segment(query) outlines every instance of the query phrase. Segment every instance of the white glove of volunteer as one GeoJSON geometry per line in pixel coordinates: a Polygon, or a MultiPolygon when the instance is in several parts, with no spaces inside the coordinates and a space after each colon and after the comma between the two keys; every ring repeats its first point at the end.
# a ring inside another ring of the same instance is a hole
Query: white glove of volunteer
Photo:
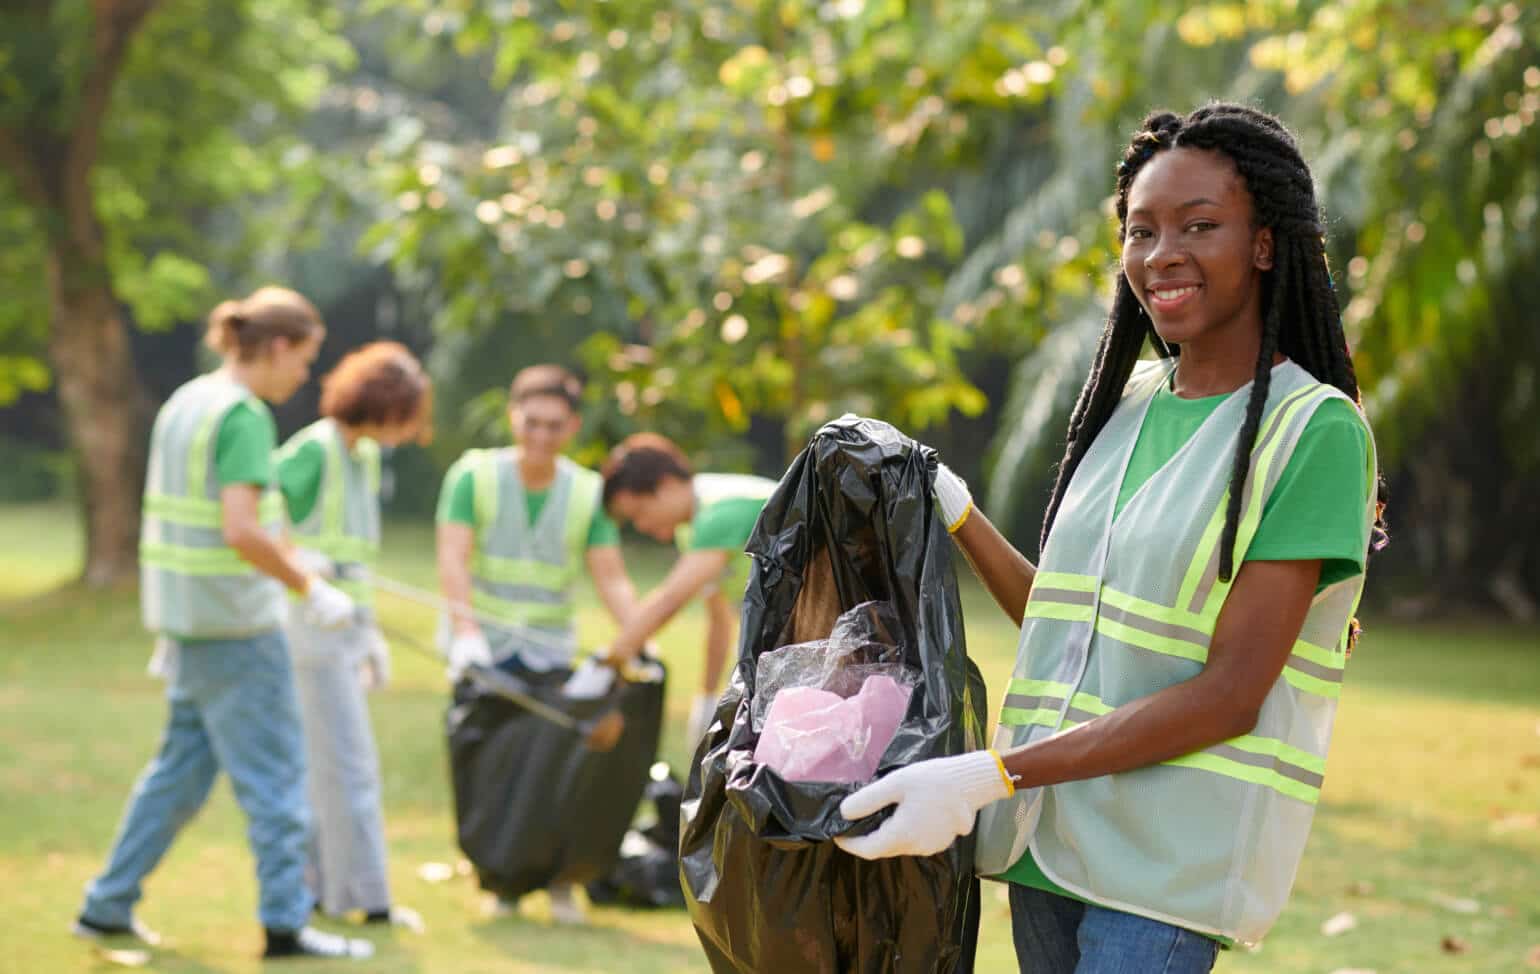
{"type": "Polygon", "coordinates": [[[494,663],[489,645],[483,633],[478,629],[457,633],[451,641],[448,650],[449,661],[448,676],[452,682],[457,682],[469,666],[474,665],[490,666],[494,663]]]}
{"type": "Polygon", "coordinates": [[[959,837],[972,831],[977,811],[990,803],[1014,794],[1014,786],[996,752],[989,750],[923,761],[896,771],[843,799],[839,812],[848,820],[855,821],[895,804],[894,814],[874,832],[864,836],[836,837],[834,841],[842,850],[866,860],[904,855],[927,856],[942,852],[959,837]]]}
{"type": "Polygon", "coordinates": [[[329,580],[336,579],[336,564],[328,557],[315,550],[306,548],[296,548],[294,553],[297,561],[304,571],[312,575],[329,580]]]}
{"type": "Polygon", "coordinates": [[[344,627],[355,619],[355,604],[350,597],[318,576],[312,576],[303,598],[303,617],[306,623],[321,629],[336,629],[344,627]]]}
{"type": "Polygon", "coordinates": [[[362,679],[365,690],[377,690],[386,686],[390,678],[390,653],[388,644],[383,634],[378,627],[371,627],[365,635],[365,656],[362,662],[362,679]]]}
{"type": "Polygon", "coordinates": [[[955,533],[966,521],[973,509],[973,500],[967,484],[944,464],[939,463],[932,491],[938,510],[949,533],[955,533]]]}
{"type": "Polygon", "coordinates": [[[567,681],[563,684],[562,694],[570,699],[597,699],[607,694],[613,685],[617,674],[615,668],[590,656],[581,662],[567,681]]]}

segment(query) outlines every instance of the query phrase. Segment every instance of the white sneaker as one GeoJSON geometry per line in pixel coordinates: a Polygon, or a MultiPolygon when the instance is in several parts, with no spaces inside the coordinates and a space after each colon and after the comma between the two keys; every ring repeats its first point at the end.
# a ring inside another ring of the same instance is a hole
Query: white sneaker
{"type": "Polygon", "coordinates": [[[583,925],[586,921],[586,911],[575,893],[575,886],[571,884],[563,884],[548,888],[552,921],[561,925],[583,925]]]}
{"type": "Polygon", "coordinates": [[[161,935],[134,917],[127,926],[119,927],[101,925],[78,916],[72,927],[73,936],[96,942],[104,942],[121,938],[131,939],[145,946],[153,947],[161,945],[162,940],[161,935]]]}
{"type": "Polygon", "coordinates": [[[271,936],[263,959],[295,957],[360,960],[371,958],[374,953],[374,946],[370,941],[345,937],[306,926],[295,933],[292,939],[276,943],[271,936]]]}

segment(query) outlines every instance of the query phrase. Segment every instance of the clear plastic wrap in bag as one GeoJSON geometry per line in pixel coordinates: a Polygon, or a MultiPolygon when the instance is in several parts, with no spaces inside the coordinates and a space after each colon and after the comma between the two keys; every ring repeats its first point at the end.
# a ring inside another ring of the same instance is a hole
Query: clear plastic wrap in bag
{"type": "Polygon", "coordinates": [[[763,654],[757,662],[753,712],[753,727],[760,736],[754,756],[756,762],[767,765],[789,781],[863,782],[870,780],[905,714],[912,689],[920,682],[919,672],[903,663],[903,650],[897,645],[898,621],[887,602],[865,602],[841,615],[828,639],[788,646],[763,654]]]}

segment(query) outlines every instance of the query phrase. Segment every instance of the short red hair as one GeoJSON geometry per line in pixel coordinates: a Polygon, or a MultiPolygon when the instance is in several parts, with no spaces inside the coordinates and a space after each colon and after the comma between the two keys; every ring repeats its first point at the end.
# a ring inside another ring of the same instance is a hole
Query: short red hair
{"type": "Polygon", "coordinates": [[[322,379],[321,414],[347,426],[408,424],[412,426],[419,444],[431,441],[432,397],[431,380],[419,362],[406,347],[397,342],[381,341],[365,345],[349,353],[322,379]]]}

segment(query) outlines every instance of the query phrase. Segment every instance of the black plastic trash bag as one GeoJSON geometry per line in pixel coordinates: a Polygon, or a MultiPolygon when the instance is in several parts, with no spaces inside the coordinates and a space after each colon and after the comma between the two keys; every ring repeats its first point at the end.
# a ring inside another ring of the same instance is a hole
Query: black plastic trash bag
{"type": "Polygon", "coordinates": [[[853,826],[839,815],[838,805],[858,785],[786,781],[752,759],[757,740],[752,724],[757,658],[773,649],[828,637],[839,614],[867,600],[889,603],[905,663],[921,672],[903,721],[878,766],[878,776],[907,764],[982,747],[986,695],[980,671],[967,657],[951,542],[931,502],[934,454],[884,423],[847,416],[822,428],[792,465],[763,511],[747,548],[756,565],[745,596],[739,657],[730,682],[695,756],[682,808],[681,877],[692,920],[715,972],[948,972],[972,969],[980,895],[973,874],[973,840],[966,836],[938,856],[865,861],[841,852],[829,839],[837,835],[870,833],[891,813],[879,813],[853,826]]]}
{"type": "Polygon", "coordinates": [[[654,766],[643,796],[644,804],[651,803],[653,816],[652,824],[627,832],[620,848],[620,857],[607,876],[588,885],[588,895],[591,902],[642,908],[683,908],[684,897],[680,886],[678,860],[679,830],[679,811],[684,789],[666,764],[660,763],[654,766]]]}
{"type": "Polygon", "coordinates": [[[458,683],[447,723],[459,845],[476,870],[482,887],[509,900],[555,883],[586,883],[605,875],[613,867],[654,763],[663,716],[665,671],[660,661],[646,660],[640,668],[645,679],[619,680],[606,696],[589,700],[572,700],[560,693],[569,670],[522,678],[491,669],[458,683]],[[596,720],[617,707],[624,720],[623,733],[613,750],[598,751],[588,748],[585,736],[596,720]],[[577,729],[564,727],[507,698],[510,690],[556,709],[578,722],[577,729]]]}

